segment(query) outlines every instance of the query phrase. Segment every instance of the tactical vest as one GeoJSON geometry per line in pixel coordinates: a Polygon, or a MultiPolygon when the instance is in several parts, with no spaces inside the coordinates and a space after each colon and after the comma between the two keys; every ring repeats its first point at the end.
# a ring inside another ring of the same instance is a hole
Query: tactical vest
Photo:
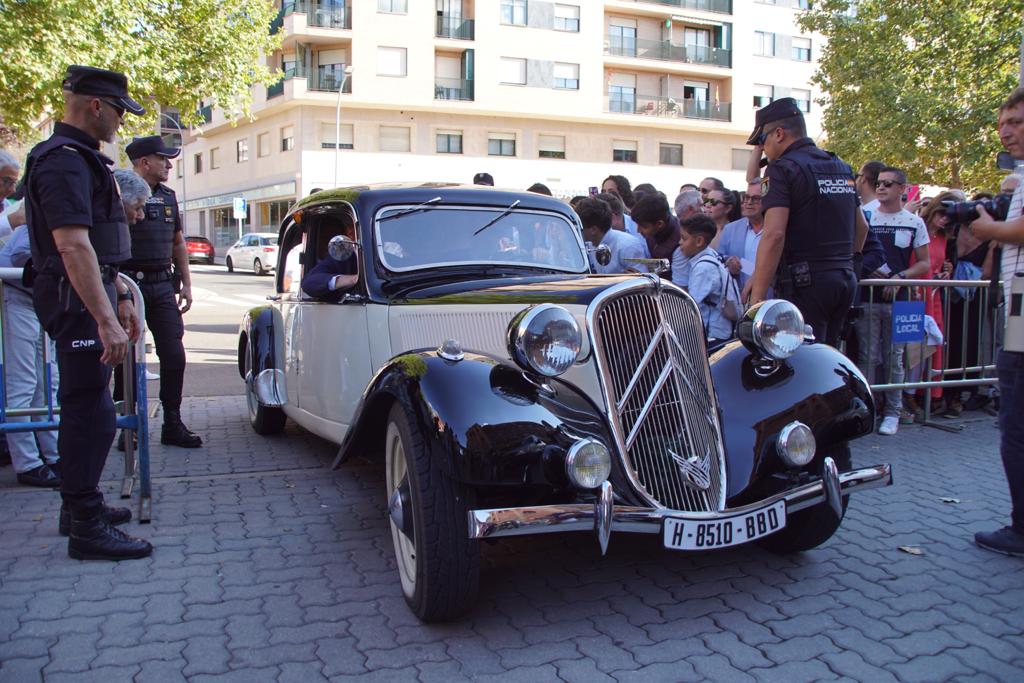
{"type": "Polygon", "coordinates": [[[33,167],[47,154],[59,148],[65,148],[80,154],[92,173],[92,223],[88,228],[89,239],[100,265],[118,264],[130,258],[130,236],[127,219],[121,200],[119,189],[111,169],[112,161],[96,150],[70,137],[55,135],[32,148],[26,160],[26,209],[33,263],[36,271],[63,275],[65,271],[62,259],[58,252],[51,232],[54,227],[46,224],[43,211],[33,187],[33,167]]]}
{"type": "Polygon", "coordinates": [[[145,219],[130,226],[131,240],[131,259],[123,266],[127,270],[156,271],[171,268],[173,246],[178,214],[176,199],[173,191],[159,183],[144,206],[145,219]]]}
{"type": "Polygon", "coordinates": [[[859,205],[854,185],[852,169],[834,154],[808,144],[783,156],[797,167],[804,178],[806,186],[815,193],[808,202],[791,205],[784,250],[784,261],[791,264],[805,261],[822,268],[850,266],[852,262],[853,242],[855,230],[855,214],[859,205]]]}

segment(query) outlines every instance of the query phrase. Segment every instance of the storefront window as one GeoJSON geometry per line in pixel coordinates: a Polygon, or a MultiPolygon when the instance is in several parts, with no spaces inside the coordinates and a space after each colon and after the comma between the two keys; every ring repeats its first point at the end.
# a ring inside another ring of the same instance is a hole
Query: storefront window
{"type": "Polygon", "coordinates": [[[222,252],[234,244],[242,234],[251,231],[251,220],[252,212],[250,211],[247,218],[242,221],[241,233],[239,230],[238,221],[232,218],[232,207],[223,207],[211,210],[212,227],[212,240],[218,253],[222,252]]]}
{"type": "Polygon", "coordinates": [[[290,204],[289,200],[278,200],[259,204],[261,231],[273,232],[277,232],[281,223],[288,211],[290,204]]]}

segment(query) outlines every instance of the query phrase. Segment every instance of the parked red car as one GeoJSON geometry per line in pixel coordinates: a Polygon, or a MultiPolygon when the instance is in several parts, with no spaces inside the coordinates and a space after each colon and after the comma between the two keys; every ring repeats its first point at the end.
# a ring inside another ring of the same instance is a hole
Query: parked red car
{"type": "Polygon", "coordinates": [[[207,238],[200,236],[189,236],[185,238],[190,263],[200,262],[212,265],[215,261],[215,251],[213,245],[207,238]]]}

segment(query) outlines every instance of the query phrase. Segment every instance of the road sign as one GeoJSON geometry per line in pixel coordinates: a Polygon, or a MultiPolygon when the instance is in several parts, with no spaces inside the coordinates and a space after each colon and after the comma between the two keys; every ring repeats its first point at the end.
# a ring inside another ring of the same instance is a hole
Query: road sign
{"type": "Polygon", "coordinates": [[[247,218],[247,203],[246,199],[239,197],[235,197],[233,200],[233,218],[239,220],[243,220],[247,218]]]}

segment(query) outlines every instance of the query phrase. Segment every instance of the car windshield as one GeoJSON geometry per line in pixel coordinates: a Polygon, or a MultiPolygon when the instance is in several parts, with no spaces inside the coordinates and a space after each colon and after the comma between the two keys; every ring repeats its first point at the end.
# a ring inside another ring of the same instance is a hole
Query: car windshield
{"type": "Polygon", "coordinates": [[[465,265],[511,265],[579,272],[587,271],[587,262],[577,230],[565,217],[555,213],[526,210],[514,210],[501,217],[506,207],[437,207],[388,219],[415,205],[387,207],[378,214],[376,226],[377,250],[380,261],[390,271],[399,272],[446,266],[465,265]]]}
{"type": "Polygon", "coordinates": [[[278,236],[274,236],[272,237],[261,237],[260,240],[261,245],[277,246],[278,242],[278,236]]]}

